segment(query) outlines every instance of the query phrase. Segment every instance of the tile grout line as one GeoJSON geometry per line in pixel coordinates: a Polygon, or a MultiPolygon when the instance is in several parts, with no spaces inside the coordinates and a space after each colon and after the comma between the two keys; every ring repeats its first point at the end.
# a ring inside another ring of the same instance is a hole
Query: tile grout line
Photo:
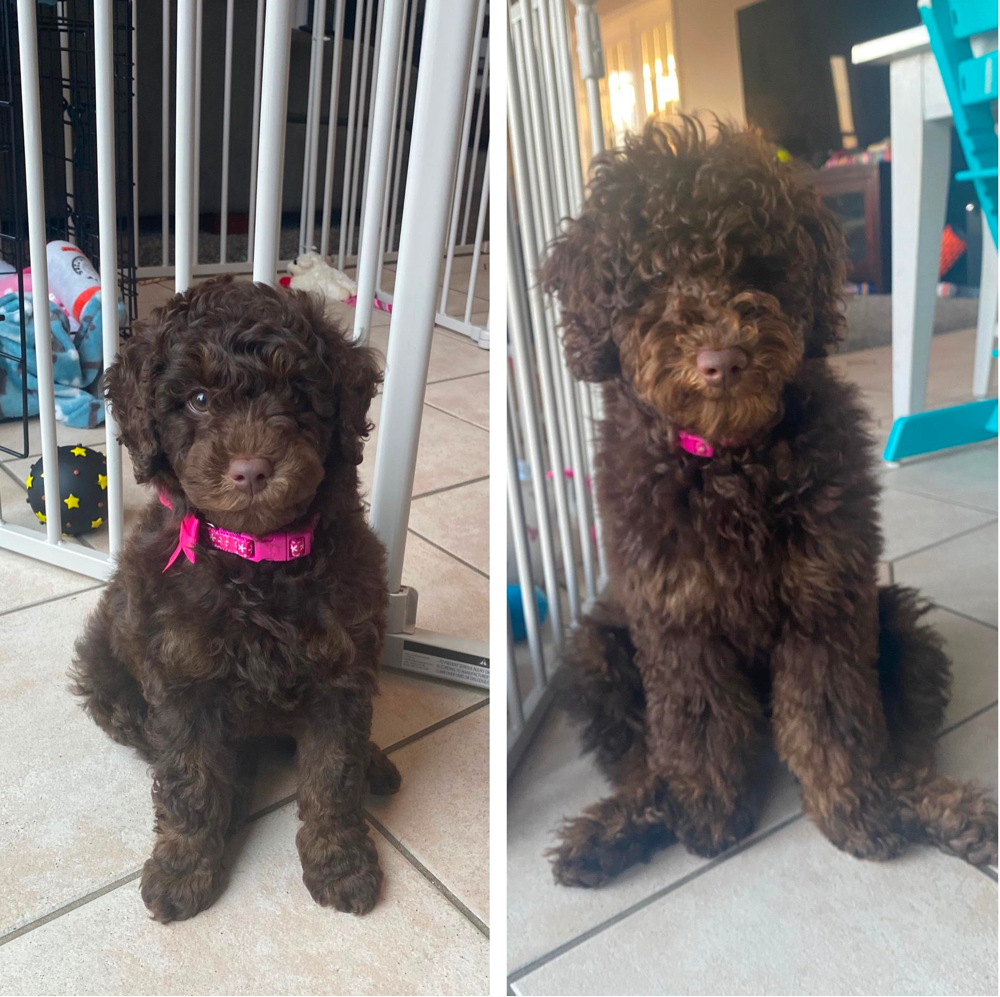
{"type": "Polygon", "coordinates": [[[893,484],[885,484],[882,491],[898,491],[915,497],[919,497],[944,504],[951,505],[971,511],[975,511],[994,517],[998,516],[998,510],[994,508],[989,508],[951,499],[946,499],[912,488],[908,488],[893,484]]]}
{"type": "MultiPolygon", "coordinates": [[[[0,946],[79,908],[138,878],[142,871],[141,867],[106,885],[72,901],[0,937],[0,946]]],[[[424,728],[382,749],[386,753],[405,746],[452,723],[489,704],[488,696],[484,700],[424,728]]],[[[250,814],[226,835],[227,842],[253,823],[285,807],[297,800],[297,792],[280,799],[250,814]]],[[[481,922],[469,911],[467,915],[479,926],[481,922]]],[[[488,929],[481,927],[484,931],[488,938],[488,929]]],[[[443,885],[439,888],[447,893],[443,885]]],[[[453,902],[458,906],[457,897],[453,902]]],[[[387,839],[392,840],[386,833],[387,839]]]]}
{"type": "Polygon", "coordinates": [[[87,586],[87,587],[33,602],[21,605],[5,610],[0,610],[0,617],[68,598],[104,587],[106,583],[102,582],[87,586]]]}
{"type": "Polygon", "coordinates": [[[508,985],[515,983],[594,937],[721,865],[760,842],[770,837],[804,817],[802,810],[770,828],[745,840],[723,854],[712,859],[691,872],[607,919],[513,972],[507,976],[508,985]]]}
{"type": "Polygon", "coordinates": [[[995,700],[975,710],[965,717],[952,724],[948,727],[943,729],[935,736],[935,740],[939,742],[943,738],[952,733],[961,727],[998,706],[998,700],[995,700]]]}
{"type": "Polygon", "coordinates": [[[489,940],[490,935],[488,926],[477,916],[407,848],[394,836],[366,809],[364,813],[367,820],[409,863],[418,872],[461,914],[489,940]]]}
{"type": "Polygon", "coordinates": [[[476,423],[442,407],[426,401],[426,398],[424,404],[429,407],[469,425],[489,433],[489,428],[476,423]]]}
{"type": "MultiPolygon", "coordinates": [[[[511,973],[506,976],[509,984],[514,983],[630,916],[727,861],[736,855],[760,842],[805,816],[801,808],[798,813],[766,831],[745,840],[731,850],[695,870],[606,920],[511,973]]],[[[974,711],[937,734],[934,740],[938,741],[990,710],[998,706],[998,700],[994,701],[974,711]]],[[[984,867],[974,867],[985,873],[996,882],[996,874],[984,867]]]]}
{"type": "Polygon", "coordinates": [[[408,532],[419,538],[439,551],[475,572],[487,580],[490,578],[489,574],[481,569],[448,550],[439,544],[413,529],[408,527],[408,532]]]}
{"type": "Polygon", "coordinates": [[[418,493],[411,496],[411,501],[417,500],[460,488],[469,485],[483,482],[489,480],[491,475],[487,474],[476,478],[467,480],[418,493]]]}
{"type": "Polygon", "coordinates": [[[972,616],[968,614],[932,600],[929,600],[932,606],[937,609],[944,611],[970,622],[974,623],[995,631],[999,630],[998,625],[972,616]]]}
{"type": "MultiPolygon", "coordinates": [[[[459,375],[426,381],[427,385],[446,383],[475,376],[480,376],[485,373],[489,373],[488,369],[487,371],[476,371],[463,375],[459,375]]],[[[472,344],[470,339],[470,344],[474,346],[476,344],[472,344]]],[[[486,351],[480,350],[480,352],[488,352],[486,351]]],[[[479,347],[474,348],[479,349],[479,347]]]]}
{"type": "Polygon", "coordinates": [[[895,564],[912,557],[942,545],[964,537],[979,530],[986,529],[997,524],[998,520],[995,515],[992,519],[949,536],[915,549],[892,559],[889,563],[895,564]]]}
{"type": "Polygon", "coordinates": [[[455,722],[489,705],[489,697],[487,692],[484,699],[456,713],[407,736],[382,748],[383,753],[388,754],[406,746],[455,722]]]}
{"type": "Polygon", "coordinates": [[[142,869],[140,868],[110,883],[52,911],[0,937],[0,947],[33,930],[91,902],[135,880],[141,875],[142,869]]]}

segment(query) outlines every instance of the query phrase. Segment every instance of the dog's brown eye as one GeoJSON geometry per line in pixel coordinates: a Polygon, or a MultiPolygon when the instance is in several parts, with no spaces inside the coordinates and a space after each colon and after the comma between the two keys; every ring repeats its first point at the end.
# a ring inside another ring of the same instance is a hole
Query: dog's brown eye
{"type": "Polygon", "coordinates": [[[189,399],[188,404],[192,410],[199,413],[203,413],[208,410],[209,402],[208,393],[202,390],[194,393],[189,399]]]}
{"type": "Polygon", "coordinates": [[[665,283],[667,279],[667,275],[664,271],[659,271],[654,273],[650,281],[655,285],[661,285],[665,283]]]}

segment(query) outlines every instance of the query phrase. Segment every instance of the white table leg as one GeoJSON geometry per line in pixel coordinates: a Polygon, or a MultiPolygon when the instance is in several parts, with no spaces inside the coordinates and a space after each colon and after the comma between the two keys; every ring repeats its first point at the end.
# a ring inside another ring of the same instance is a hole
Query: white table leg
{"type": "Polygon", "coordinates": [[[950,162],[951,121],[924,121],[921,62],[918,57],[893,63],[890,68],[892,159],[892,314],[893,408],[894,418],[921,411],[924,407],[950,162]]]}
{"type": "Polygon", "coordinates": [[[992,353],[995,339],[998,302],[998,261],[997,250],[984,214],[982,221],[982,258],[980,292],[974,360],[973,393],[978,398],[986,397],[993,360],[992,353]]]}

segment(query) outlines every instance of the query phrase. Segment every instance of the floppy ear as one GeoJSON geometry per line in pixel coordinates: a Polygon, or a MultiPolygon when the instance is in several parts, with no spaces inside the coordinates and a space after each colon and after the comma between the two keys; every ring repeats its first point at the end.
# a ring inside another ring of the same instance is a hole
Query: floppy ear
{"type": "Polygon", "coordinates": [[[822,357],[835,349],[843,337],[845,326],[843,291],[846,274],[846,242],[842,231],[834,215],[812,190],[806,192],[808,200],[801,212],[800,221],[808,240],[803,240],[812,265],[812,277],[809,283],[812,289],[813,324],[806,336],[806,356],[811,357],[822,357]]]}
{"type": "Polygon", "coordinates": [[[344,460],[355,465],[362,464],[364,443],[374,425],[368,420],[368,411],[382,377],[376,359],[375,351],[367,347],[349,346],[344,350],[338,373],[337,396],[339,428],[339,447],[344,460]]]}
{"type": "Polygon", "coordinates": [[[120,430],[120,439],[129,451],[137,484],[149,482],[160,467],[164,457],[156,429],[154,387],[154,375],[159,349],[162,316],[155,313],[150,323],[140,323],[135,326],[132,334],[121,346],[115,360],[105,373],[104,390],[120,430]]]}
{"type": "Polygon", "coordinates": [[[588,202],[581,216],[568,222],[565,231],[555,242],[542,270],[543,287],[560,301],[563,330],[563,346],[568,367],[578,380],[598,382],[611,378],[619,372],[619,355],[611,335],[614,312],[613,302],[616,283],[613,262],[615,247],[611,242],[616,236],[598,223],[597,213],[588,202]]]}

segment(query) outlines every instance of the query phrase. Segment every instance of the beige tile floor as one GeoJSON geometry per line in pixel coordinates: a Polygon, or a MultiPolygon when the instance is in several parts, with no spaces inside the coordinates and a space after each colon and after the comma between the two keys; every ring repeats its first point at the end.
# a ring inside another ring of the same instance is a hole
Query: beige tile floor
{"type": "MultiPolygon", "coordinates": [[[[776,763],[770,781],[769,802],[750,841],[711,862],[673,846],[598,892],[555,887],[543,854],[561,817],[573,816],[608,790],[591,761],[579,757],[575,730],[558,708],[550,713],[510,784],[508,811],[508,963],[511,992],[518,994],[997,994],[997,873],[973,868],[928,848],[917,848],[887,864],[862,863],[836,851],[802,815],[795,781],[776,763]]],[[[953,664],[954,687],[941,742],[941,769],[997,789],[997,445],[993,443],[882,470],[886,561],[882,575],[921,587],[936,605],[929,618],[943,636],[953,664]]],[[[969,399],[973,332],[935,337],[928,399],[932,407],[969,399]]],[[[860,387],[873,416],[874,432],[883,446],[891,424],[890,350],[880,349],[844,355],[833,362],[860,387]]]]}
{"type": "MultiPolygon", "coordinates": [[[[386,875],[383,896],[374,911],[360,920],[316,907],[303,886],[295,848],[294,759],[276,747],[262,750],[247,824],[228,845],[229,885],[215,905],[192,920],[163,927],[149,920],[138,893],[138,874],[152,844],[150,785],[146,764],[110,740],[87,719],[67,691],[66,673],[75,639],[101,594],[94,580],[0,551],[0,994],[486,994],[488,965],[488,711],[485,691],[399,672],[385,673],[375,708],[373,738],[392,755],[404,776],[403,790],[391,800],[369,799],[367,812],[386,875]]],[[[418,625],[483,641],[488,637],[488,353],[457,333],[435,330],[403,578],[420,592],[418,625]]],[[[34,527],[22,483],[39,450],[37,428],[33,424],[27,460],[0,454],[0,502],[7,520],[34,527]]],[[[140,289],[140,315],[168,298],[173,288],[159,282],[140,289]]],[[[126,528],[150,496],[126,476],[126,528]]],[[[104,432],[59,429],[60,443],[104,444],[104,432]]],[[[372,344],[385,351],[389,316],[376,311],[372,344]]],[[[488,309],[488,260],[484,260],[476,304],[477,316],[488,309]]],[[[19,448],[20,427],[0,423],[0,443],[19,448]]],[[[376,430],[361,472],[368,489],[377,443],[376,430]]],[[[458,260],[451,287],[467,287],[468,261],[458,260]]],[[[105,530],[88,536],[90,546],[107,549],[105,530]]]]}

